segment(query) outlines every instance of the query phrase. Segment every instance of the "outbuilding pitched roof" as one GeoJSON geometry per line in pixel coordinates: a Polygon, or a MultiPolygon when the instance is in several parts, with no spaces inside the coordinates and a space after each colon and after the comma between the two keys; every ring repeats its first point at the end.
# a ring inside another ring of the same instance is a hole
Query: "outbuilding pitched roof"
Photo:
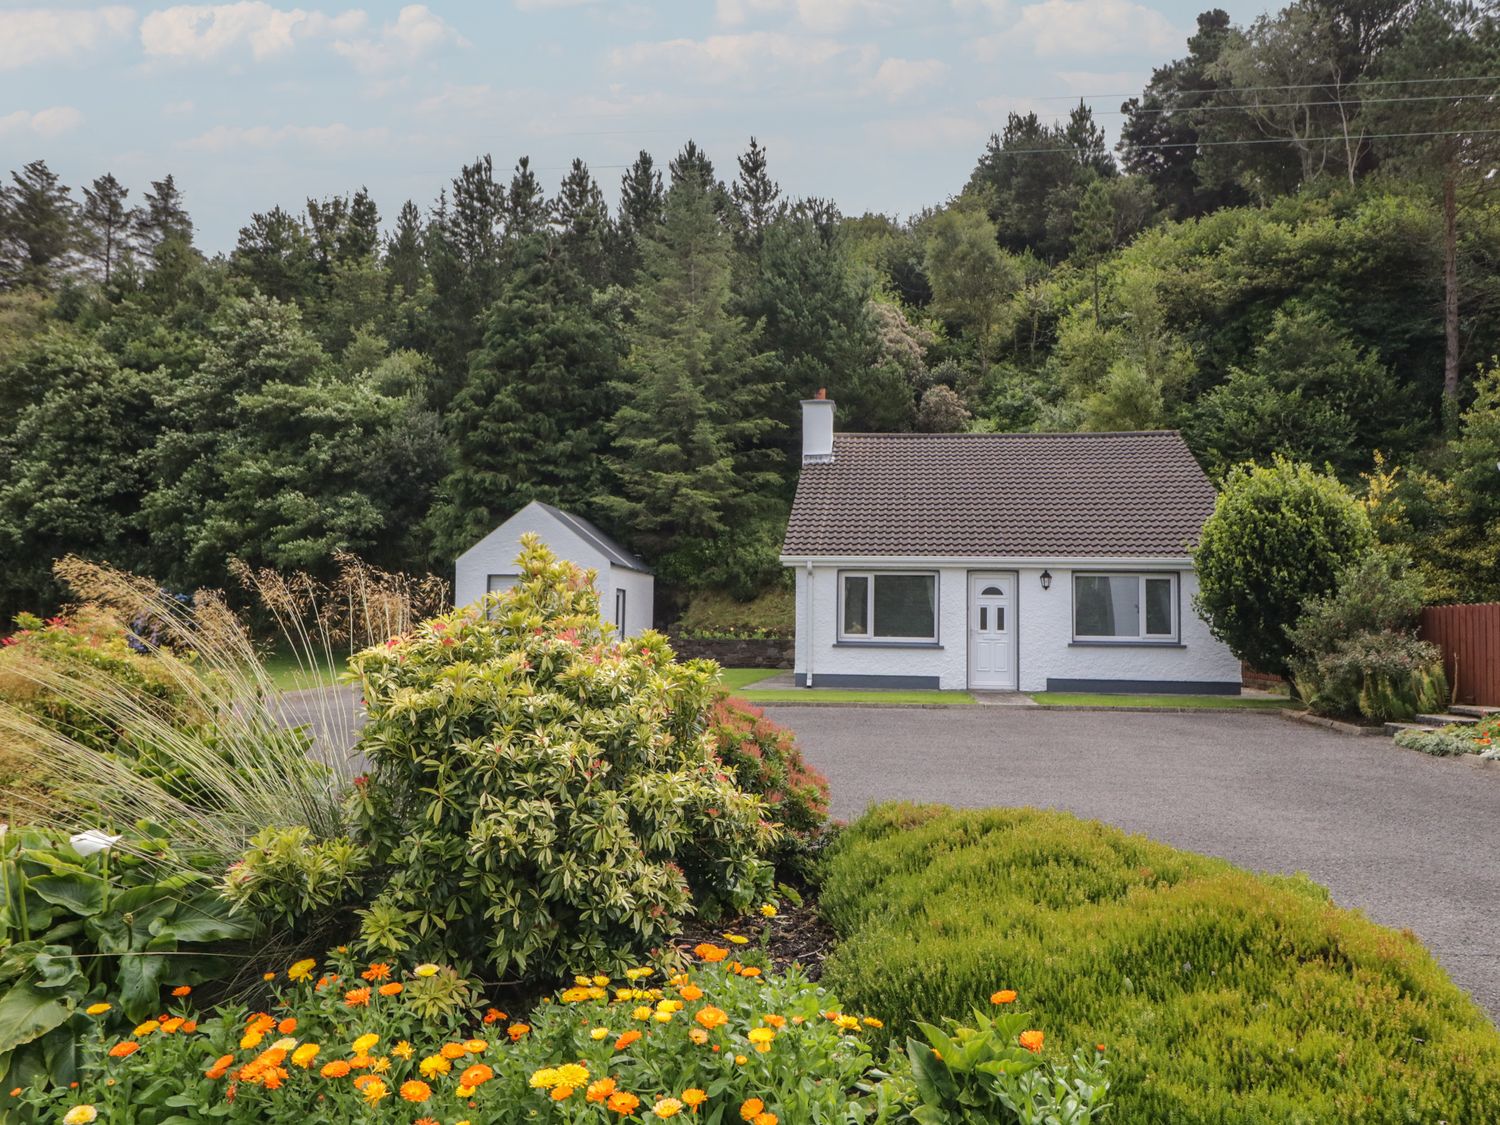
{"type": "Polygon", "coordinates": [[[1176,430],[1116,433],[1055,434],[836,434],[831,463],[803,464],[783,547],[786,556],[1060,557],[1178,557],[1194,544],[1214,506],[1215,490],[1176,430]]]}
{"type": "Polygon", "coordinates": [[[625,548],[586,519],[541,501],[532,501],[535,505],[572,530],[602,553],[614,565],[646,574],[652,573],[649,567],[637,556],[625,548]]]}

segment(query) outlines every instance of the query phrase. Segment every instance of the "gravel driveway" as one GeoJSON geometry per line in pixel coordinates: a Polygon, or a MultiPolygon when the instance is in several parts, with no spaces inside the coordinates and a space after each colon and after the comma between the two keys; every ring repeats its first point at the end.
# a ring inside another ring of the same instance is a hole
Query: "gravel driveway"
{"type": "Polygon", "coordinates": [[[1500,1015],[1500,865],[1491,848],[1500,818],[1500,766],[1432,758],[1395,747],[1388,739],[1352,737],[1268,715],[1075,712],[989,707],[935,709],[768,707],[767,716],[795,731],[810,762],[829,776],[835,817],[852,818],[873,802],[900,799],[966,806],[1031,806],[1062,809],[1256,870],[1306,873],[1329,888],[1338,904],[1358,908],[1381,924],[1413,930],[1494,1019],[1500,1015]]]}

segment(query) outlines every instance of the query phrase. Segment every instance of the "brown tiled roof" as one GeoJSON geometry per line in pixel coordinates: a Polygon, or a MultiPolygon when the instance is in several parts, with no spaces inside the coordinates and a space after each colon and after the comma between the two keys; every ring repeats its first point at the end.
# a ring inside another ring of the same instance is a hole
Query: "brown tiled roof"
{"type": "Polygon", "coordinates": [[[1214,505],[1215,491],[1179,434],[1173,430],[1123,433],[1056,434],[836,434],[832,463],[803,464],[782,552],[794,556],[893,556],[1110,557],[1181,556],[1196,540],[1214,505]]]}

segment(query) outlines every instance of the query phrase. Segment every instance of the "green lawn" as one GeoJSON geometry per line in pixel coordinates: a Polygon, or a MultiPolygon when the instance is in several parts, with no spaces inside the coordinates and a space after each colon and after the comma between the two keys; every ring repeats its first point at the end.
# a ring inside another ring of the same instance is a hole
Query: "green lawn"
{"type": "Polygon", "coordinates": [[[1031,696],[1037,703],[1046,706],[1075,706],[1135,708],[1196,709],[1273,710],[1297,705],[1284,698],[1275,699],[1204,695],[1126,695],[1091,693],[1064,693],[1042,692],[1031,696]]]}
{"type": "Polygon", "coordinates": [[[308,668],[306,656],[300,661],[294,653],[279,651],[266,655],[262,662],[277,691],[294,691],[333,684],[344,669],[344,662],[340,660],[336,669],[330,664],[326,655],[319,655],[316,668],[308,668]]]}
{"type": "Polygon", "coordinates": [[[749,668],[721,668],[720,681],[727,688],[734,690],[739,690],[779,674],[779,670],[775,669],[749,668]]]}

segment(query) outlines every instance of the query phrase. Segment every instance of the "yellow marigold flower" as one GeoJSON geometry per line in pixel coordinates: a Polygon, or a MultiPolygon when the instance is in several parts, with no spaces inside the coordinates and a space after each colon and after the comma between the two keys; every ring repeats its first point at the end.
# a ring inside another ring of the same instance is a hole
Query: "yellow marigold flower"
{"type": "Polygon", "coordinates": [[[748,1061],[746,1056],[742,1054],[738,1054],[734,1056],[734,1062],[738,1065],[743,1066],[748,1061]]]}
{"type": "Polygon", "coordinates": [[[682,1098],[683,1103],[688,1106],[695,1109],[702,1104],[708,1099],[708,1094],[700,1088],[692,1087],[683,1091],[682,1098]]]}
{"type": "Polygon", "coordinates": [[[414,974],[420,978],[429,978],[436,975],[440,970],[436,964],[428,963],[424,963],[415,967],[414,974]]]}
{"type": "Polygon", "coordinates": [[[100,1002],[88,1006],[85,1010],[86,1014],[92,1016],[100,1015],[111,1010],[113,1006],[108,1003],[100,1002]]]}
{"type": "Polygon", "coordinates": [[[629,980],[634,981],[640,980],[651,975],[654,970],[648,967],[638,967],[627,970],[625,975],[629,980]]]}
{"type": "Polygon", "coordinates": [[[645,1021],[650,1019],[652,1014],[652,1009],[647,1006],[637,1006],[632,1013],[632,1018],[639,1021],[645,1021]]]}
{"type": "Polygon", "coordinates": [[[771,903],[765,903],[760,908],[760,912],[763,917],[770,918],[776,917],[778,912],[776,906],[771,903]]]}
{"type": "Polygon", "coordinates": [[[280,1052],[284,1055],[287,1051],[293,1050],[297,1044],[297,1040],[289,1036],[277,1040],[276,1042],[272,1044],[271,1050],[275,1050],[280,1052]]]}
{"type": "Polygon", "coordinates": [[[473,1094],[474,1088],[460,1084],[455,1089],[456,1095],[461,1098],[467,1098],[473,1094]]]}
{"type": "Polygon", "coordinates": [[[834,1021],[839,1028],[848,1031],[857,1030],[860,1025],[859,1019],[855,1017],[847,1015],[840,1015],[834,1021]]]}
{"type": "Polygon", "coordinates": [[[310,978],[316,966],[316,961],[312,959],[304,959],[293,964],[288,971],[288,978],[295,982],[299,982],[310,978]]]}
{"type": "Polygon", "coordinates": [[[385,1083],[379,1078],[374,1078],[363,1088],[363,1097],[370,1106],[375,1105],[389,1094],[389,1090],[385,1083]]]}
{"type": "Polygon", "coordinates": [[[136,1026],[132,1033],[137,1038],[148,1035],[157,1030],[160,1026],[159,1021],[152,1019],[144,1022],[136,1026]]]}
{"type": "Polygon", "coordinates": [[[451,1062],[440,1055],[433,1055],[423,1059],[419,1064],[419,1071],[425,1079],[448,1074],[452,1068],[451,1062]]]}
{"type": "Polygon", "coordinates": [[[414,1049],[410,1043],[405,1040],[401,1040],[391,1049],[391,1053],[405,1060],[409,1060],[414,1053],[414,1049]]]}
{"type": "Polygon", "coordinates": [[[597,987],[603,988],[609,985],[611,981],[607,975],[599,974],[593,977],[592,982],[597,987]]]}
{"type": "Polygon", "coordinates": [[[63,1117],[64,1125],[89,1125],[98,1118],[98,1112],[92,1104],[80,1104],[70,1109],[63,1117]]]}
{"type": "Polygon", "coordinates": [[[562,991],[559,998],[565,1003],[581,1003],[591,998],[591,987],[583,986],[577,986],[562,991]]]}
{"type": "Polygon", "coordinates": [[[724,933],[724,938],[734,944],[739,945],[743,945],[749,943],[749,938],[739,934],[724,933]]]}
{"type": "Polygon", "coordinates": [[[750,1042],[756,1044],[767,1044],[773,1041],[776,1037],[777,1032],[773,1028],[765,1027],[751,1029],[747,1034],[747,1037],[750,1042]]]}
{"type": "Polygon", "coordinates": [[[874,1028],[883,1028],[884,1026],[882,1021],[873,1017],[865,1017],[862,1022],[867,1026],[874,1028]]]}
{"type": "Polygon", "coordinates": [[[1042,1031],[1033,1029],[1022,1032],[1019,1037],[1019,1042],[1022,1047],[1034,1053],[1040,1053],[1043,1047],[1044,1035],[1042,1031]]]}
{"type": "Polygon", "coordinates": [[[590,1076],[586,1066],[579,1064],[566,1064],[556,1068],[560,1084],[575,1087],[583,1086],[588,1083],[590,1076]]]}
{"type": "Polygon", "coordinates": [[[432,1089],[427,1083],[419,1080],[409,1080],[400,1085],[399,1092],[402,1099],[411,1103],[422,1103],[428,1100],[432,1095],[432,1089]]]}
{"type": "Polygon", "coordinates": [[[372,1069],[377,1073],[385,1073],[389,1070],[390,1064],[389,1057],[382,1056],[374,1059],[372,1069]]]}
{"type": "Polygon", "coordinates": [[[990,998],[992,1004],[1001,1005],[1014,1002],[1017,998],[1017,994],[1015,990],[1003,989],[992,994],[990,998]]]}
{"type": "Polygon", "coordinates": [[[291,1061],[296,1065],[304,1069],[308,1069],[320,1051],[320,1046],[315,1043],[305,1043],[298,1047],[292,1052],[291,1061]]]}
{"type": "Polygon", "coordinates": [[[659,1011],[654,1013],[652,1018],[656,1022],[665,1024],[671,1022],[673,1018],[673,1013],[669,1011],[659,1011]]]}
{"type": "Polygon", "coordinates": [[[263,975],[263,981],[269,982],[275,979],[276,974],[273,972],[265,972],[263,975]]]}
{"type": "Polygon", "coordinates": [[[655,1115],[662,1118],[669,1118],[677,1115],[684,1107],[684,1103],[675,1098],[667,1097],[657,1101],[653,1107],[655,1115]]]}
{"type": "Polygon", "coordinates": [[[380,1040],[380,1035],[373,1033],[367,1033],[355,1039],[351,1045],[351,1049],[355,1055],[366,1055],[380,1040]]]}
{"type": "Polygon", "coordinates": [[[590,1038],[596,1041],[600,1041],[608,1037],[611,1031],[606,1027],[594,1027],[590,1033],[590,1038]]]}
{"type": "Polygon", "coordinates": [[[530,1077],[529,1084],[532,1088],[541,1089],[548,1089],[559,1084],[561,1080],[557,1069],[548,1067],[536,1070],[530,1077]]]}

